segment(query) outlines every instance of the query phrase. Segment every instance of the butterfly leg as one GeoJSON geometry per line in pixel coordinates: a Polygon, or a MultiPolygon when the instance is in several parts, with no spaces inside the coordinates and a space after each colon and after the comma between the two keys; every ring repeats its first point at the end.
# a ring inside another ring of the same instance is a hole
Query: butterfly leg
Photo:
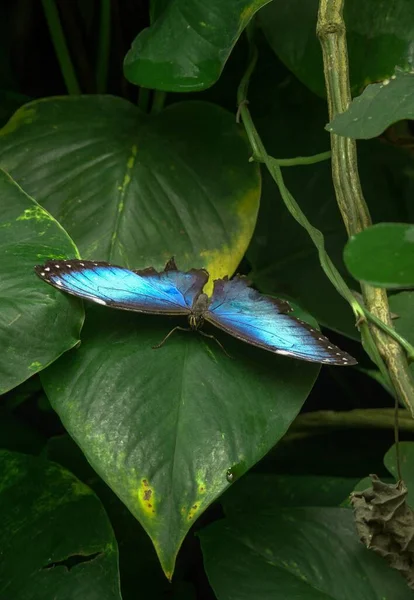
{"type": "Polygon", "coordinates": [[[205,337],[213,339],[219,346],[226,356],[232,359],[233,357],[226,351],[224,347],[221,343],[215,336],[211,334],[207,334],[207,333],[199,329],[198,328],[198,333],[199,333],[205,337]]]}
{"type": "Polygon", "coordinates": [[[152,347],[153,349],[157,349],[164,345],[164,344],[167,340],[176,330],[185,331],[192,331],[192,329],[190,328],[185,328],[180,326],[176,326],[168,333],[160,343],[152,347]]]}

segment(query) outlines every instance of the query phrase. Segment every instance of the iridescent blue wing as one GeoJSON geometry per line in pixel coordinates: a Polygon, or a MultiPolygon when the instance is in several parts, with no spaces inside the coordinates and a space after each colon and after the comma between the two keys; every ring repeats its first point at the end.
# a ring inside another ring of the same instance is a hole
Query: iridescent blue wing
{"type": "Polygon", "coordinates": [[[176,315],[190,313],[192,305],[199,295],[208,279],[208,273],[202,269],[185,272],[178,271],[173,260],[168,262],[164,271],[158,272],[151,268],[140,271],[132,271],[128,269],[103,262],[95,262],[74,259],[59,261],[49,261],[44,265],[39,265],[34,268],[40,278],[56,288],[78,297],[115,308],[145,313],[176,315]]]}
{"type": "Polygon", "coordinates": [[[356,364],[356,360],[338,348],[319,332],[300,320],[288,314],[291,309],[288,303],[265,296],[250,288],[244,278],[237,277],[231,281],[224,279],[215,281],[213,294],[208,309],[204,315],[205,319],[235,337],[248,343],[275,353],[314,362],[336,365],[347,365],[356,364]]]}

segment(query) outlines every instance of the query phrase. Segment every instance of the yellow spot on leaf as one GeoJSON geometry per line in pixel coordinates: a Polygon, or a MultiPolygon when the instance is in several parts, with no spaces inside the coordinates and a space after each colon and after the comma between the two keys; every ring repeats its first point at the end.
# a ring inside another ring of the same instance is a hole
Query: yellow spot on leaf
{"type": "Polygon", "coordinates": [[[79,481],[77,481],[72,483],[72,492],[76,495],[80,496],[85,495],[89,495],[93,494],[93,491],[86,485],[79,481]]]}
{"type": "Polygon", "coordinates": [[[29,125],[33,123],[36,112],[37,112],[35,108],[31,108],[27,105],[22,107],[17,111],[0,131],[0,135],[3,136],[9,135],[18,129],[23,125],[29,125]]]}
{"type": "Polygon", "coordinates": [[[36,361],[30,364],[28,368],[29,368],[29,370],[37,371],[38,370],[43,366],[40,362],[36,361]]]}
{"type": "Polygon", "coordinates": [[[189,521],[193,520],[199,509],[199,504],[195,503],[195,504],[191,506],[189,511],[188,512],[188,517],[187,517],[189,521]]]}
{"type": "Polygon", "coordinates": [[[45,220],[46,221],[51,221],[51,218],[46,211],[45,211],[39,206],[34,206],[34,207],[24,210],[23,214],[19,216],[16,220],[18,221],[34,219],[34,220],[39,221],[45,220]]]}
{"type": "Polygon", "coordinates": [[[253,16],[261,7],[267,3],[267,0],[255,0],[250,3],[240,14],[240,25],[243,30],[247,24],[253,16]]]}
{"type": "Polygon", "coordinates": [[[250,242],[255,226],[259,207],[260,193],[260,184],[255,187],[247,191],[243,199],[236,202],[234,207],[237,224],[237,233],[233,235],[230,244],[216,249],[202,251],[200,254],[204,259],[204,266],[211,276],[204,289],[205,294],[211,295],[213,288],[213,281],[220,278],[233,275],[245,252],[250,242]]]}
{"type": "Polygon", "coordinates": [[[155,504],[154,489],[150,485],[147,479],[142,479],[140,488],[138,493],[138,497],[140,506],[144,512],[147,516],[153,518],[156,513],[155,504]]]}

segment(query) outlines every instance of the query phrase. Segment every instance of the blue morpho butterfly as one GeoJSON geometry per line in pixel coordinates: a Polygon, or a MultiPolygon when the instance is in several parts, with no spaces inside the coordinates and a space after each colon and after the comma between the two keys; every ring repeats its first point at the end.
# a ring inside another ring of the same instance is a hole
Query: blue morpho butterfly
{"type": "MultiPolygon", "coordinates": [[[[317,330],[288,314],[292,309],[287,302],[262,295],[250,287],[245,277],[237,276],[231,280],[226,278],[215,280],[211,299],[202,290],[210,277],[205,269],[193,269],[187,272],[180,272],[177,268],[174,259],[170,260],[163,271],[159,272],[152,268],[136,271],[106,263],[73,259],[75,260],[49,261],[44,265],[35,267],[36,274],[44,281],[65,292],[109,307],[142,313],[187,316],[190,329],[197,330],[207,321],[238,339],[272,352],[308,361],[336,365],[356,365],[355,359],[335,346],[317,330]]],[[[185,329],[177,326],[167,335],[158,347],[177,329],[185,329]]]]}

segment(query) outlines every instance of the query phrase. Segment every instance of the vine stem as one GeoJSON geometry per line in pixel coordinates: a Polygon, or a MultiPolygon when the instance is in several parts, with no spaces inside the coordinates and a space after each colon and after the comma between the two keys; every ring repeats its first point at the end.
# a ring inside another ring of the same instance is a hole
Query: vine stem
{"type": "MultiPolygon", "coordinates": [[[[351,101],[345,23],[343,17],[344,0],[320,0],[317,25],[317,34],[320,40],[322,50],[330,120],[347,109],[351,101]]],[[[371,324],[369,328],[378,352],[385,364],[397,396],[410,410],[414,417],[414,381],[408,366],[408,362],[401,346],[393,337],[384,333],[384,327],[378,326],[380,322],[386,325],[388,332],[393,329],[386,290],[362,284],[361,288],[366,308],[376,320],[375,327],[371,324]]],[[[362,192],[357,165],[356,140],[331,133],[332,165],[333,181],[338,205],[349,236],[354,235],[371,225],[371,218],[362,192]]],[[[362,329],[363,342],[367,340],[366,330],[362,329]]]]}
{"type": "MultiPolygon", "coordinates": [[[[357,428],[393,429],[395,420],[395,415],[394,408],[384,408],[380,409],[356,409],[348,411],[335,411],[325,410],[301,414],[295,419],[289,431],[296,432],[306,430],[319,430],[324,431],[328,429],[357,428]]],[[[410,432],[414,432],[414,421],[406,409],[398,409],[398,416],[401,430],[410,432]]]]}
{"type": "Polygon", "coordinates": [[[54,0],[42,0],[43,8],[49,31],[56,54],[67,90],[70,95],[79,95],[81,92],[74,68],[72,63],[60,20],[59,14],[54,0]]]}

